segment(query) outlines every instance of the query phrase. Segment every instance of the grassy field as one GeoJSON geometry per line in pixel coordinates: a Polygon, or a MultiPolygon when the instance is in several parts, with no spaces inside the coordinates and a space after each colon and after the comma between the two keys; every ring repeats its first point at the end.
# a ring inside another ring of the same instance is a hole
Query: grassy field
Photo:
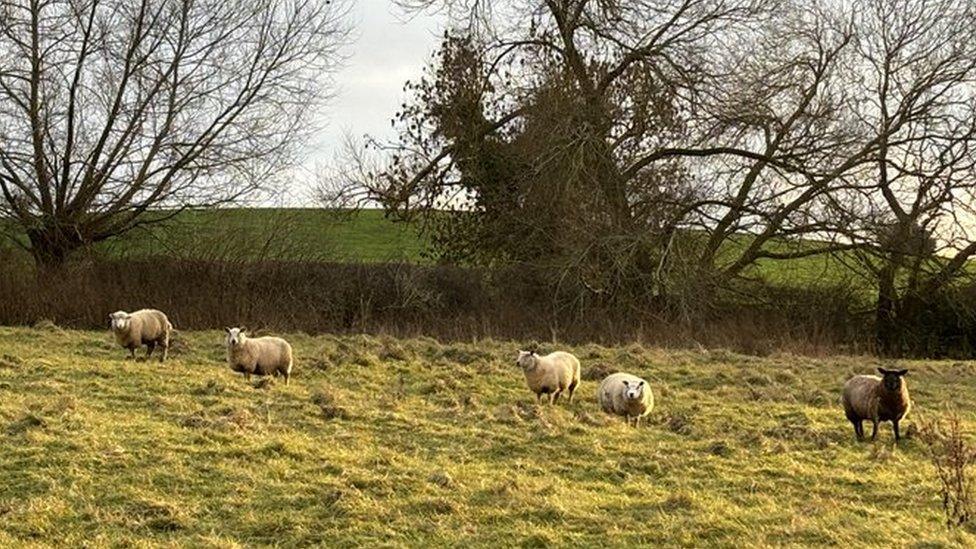
{"type": "Polygon", "coordinates": [[[252,209],[198,210],[186,211],[164,224],[134,231],[116,240],[104,243],[100,246],[103,251],[116,256],[140,256],[162,254],[194,258],[228,257],[238,259],[317,259],[372,262],[398,260],[419,261],[424,242],[410,225],[389,221],[380,210],[365,210],[354,212],[319,209],[291,209],[257,208],[252,209]]]}
{"type": "MultiPolygon", "coordinates": [[[[406,261],[424,263],[426,242],[415,226],[386,218],[381,210],[344,211],[315,208],[231,208],[185,211],[164,223],[150,225],[97,245],[98,251],[111,257],[143,257],[153,255],[165,255],[193,259],[301,259],[352,262],[406,261]]],[[[773,283],[802,287],[848,282],[854,275],[849,267],[833,256],[823,255],[785,261],[761,260],[745,274],[762,278],[773,283]]],[[[744,241],[727,244],[730,250],[746,245],[744,241]]],[[[786,246],[773,244],[776,251],[786,251],[786,246]]],[[[0,240],[0,249],[10,243],[0,240]]]]}
{"type": "MultiPolygon", "coordinates": [[[[263,544],[351,546],[480,546],[615,545],[724,546],[823,545],[890,547],[974,546],[974,532],[944,528],[933,471],[909,424],[907,440],[893,448],[887,425],[876,443],[856,443],[837,403],[840,384],[853,373],[874,371],[875,360],[858,358],[808,359],[785,355],[759,359],[720,351],[666,351],[634,345],[617,349],[590,345],[572,349],[582,359],[584,379],[577,403],[537,407],[513,362],[517,342],[490,342],[445,345],[434,340],[290,335],[299,359],[292,384],[250,385],[224,366],[221,332],[181,333],[168,364],[126,361],[107,333],[66,331],[50,326],[35,328],[0,328],[0,545],[239,547],[263,544]],[[659,401],[647,425],[635,431],[596,410],[596,379],[618,367],[647,377],[659,401]]],[[[916,406],[924,412],[948,402],[965,411],[976,407],[976,362],[905,362],[916,406]]]]}
{"type": "MultiPolygon", "coordinates": [[[[372,262],[395,261],[426,262],[422,255],[427,243],[413,225],[388,220],[381,210],[340,211],[320,209],[291,209],[260,208],[254,209],[200,210],[185,212],[166,224],[132,232],[119,239],[101,244],[100,249],[110,255],[134,257],[158,254],[195,258],[226,257],[240,259],[315,259],[372,262]]],[[[824,255],[786,261],[762,260],[746,274],[763,277],[773,283],[803,287],[847,281],[852,275],[849,268],[832,256],[824,255]]],[[[743,242],[728,244],[730,250],[747,244],[743,242]]],[[[787,251],[785,245],[775,246],[776,251],[787,251]]]]}

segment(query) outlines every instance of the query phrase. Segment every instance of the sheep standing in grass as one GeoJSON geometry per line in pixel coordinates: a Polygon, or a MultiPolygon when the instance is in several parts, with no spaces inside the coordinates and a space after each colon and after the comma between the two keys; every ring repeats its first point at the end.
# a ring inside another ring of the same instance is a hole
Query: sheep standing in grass
{"type": "Polygon", "coordinates": [[[631,419],[635,420],[633,425],[638,428],[640,420],[652,410],[654,403],[652,392],[645,380],[627,373],[615,373],[606,377],[600,384],[597,394],[598,403],[605,412],[626,417],[629,426],[631,419]]]}
{"type": "Polygon", "coordinates": [[[564,390],[568,392],[568,400],[572,404],[573,395],[580,382],[580,364],[578,359],[570,353],[558,351],[541,357],[533,351],[520,351],[516,363],[522,368],[528,386],[537,396],[537,402],[541,401],[542,395],[547,393],[550,405],[555,403],[564,390]]]}
{"type": "Polygon", "coordinates": [[[160,311],[152,309],[144,309],[129,313],[121,310],[110,314],[111,328],[119,345],[130,351],[130,358],[135,358],[135,350],[143,345],[147,347],[147,360],[151,355],[157,346],[161,347],[160,363],[164,361],[168,354],[170,336],[173,328],[166,315],[160,311]]]}
{"type": "Polygon", "coordinates": [[[846,382],[843,389],[842,401],[847,419],[853,424],[857,440],[864,439],[863,420],[870,420],[873,424],[871,440],[875,440],[879,422],[891,420],[896,443],[900,440],[899,421],[908,414],[911,404],[906,382],[903,378],[909,370],[891,370],[877,368],[882,377],[871,375],[856,375],[846,382]]]}
{"type": "Polygon", "coordinates": [[[269,337],[249,338],[246,334],[246,330],[239,328],[227,328],[227,358],[230,368],[234,371],[243,373],[249,382],[251,375],[284,375],[286,385],[289,384],[293,361],[293,355],[292,348],[288,342],[278,337],[269,337]]]}

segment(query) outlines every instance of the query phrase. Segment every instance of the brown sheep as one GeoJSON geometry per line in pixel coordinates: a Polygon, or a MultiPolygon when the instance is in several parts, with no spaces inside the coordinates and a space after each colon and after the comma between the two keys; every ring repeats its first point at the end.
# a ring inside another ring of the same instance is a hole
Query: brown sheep
{"type": "Polygon", "coordinates": [[[847,419],[853,424],[857,440],[864,439],[863,420],[870,420],[873,424],[871,440],[875,440],[879,421],[891,421],[896,442],[900,440],[899,423],[909,412],[911,403],[906,382],[903,378],[909,370],[891,370],[877,368],[882,377],[871,375],[857,375],[848,380],[844,385],[842,400],[847,419]]]}

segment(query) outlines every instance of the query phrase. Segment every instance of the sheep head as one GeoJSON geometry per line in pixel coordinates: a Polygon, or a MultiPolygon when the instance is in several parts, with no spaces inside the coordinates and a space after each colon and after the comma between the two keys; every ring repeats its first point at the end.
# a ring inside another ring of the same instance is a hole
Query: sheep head
{"type": "Polygon", "coordinates": [[[229,327],[224,329],[227,333],[227,342],[228,346],[238,346],[243,344],[247,340],[246,329],[234,327],[232,328],[229,327]]]}
{"type": "Polygon", "coordinates": [[[538,356],[533,350],[519,350],[517,359],[516,360],[516,364],[524,370],[530,370],[535,367],[538,356]]]}
{"type": "Polygon", "coordinates": [[[624,394],[627,399],[636,401],[642,399],[645,384],[643,380],[635,383],[631,383],[626,380],[622,380],[624,387],[624,394]]]}
{"type": "Polygon", "coordinates": [[[886,391],[897,392],[901,390],[903,382],[902,377],[908,374],[908,369],[896,370],[890,370],[878,367],[878,371],[882,376],[882,383],[886,391]]]}
{"type": "Polygon", "coordinates": [[[123,331],[129,328],[131,320],[131,315],[124,311],[117,311],[109,315],[111,329],[115,331],[123,331]]]}

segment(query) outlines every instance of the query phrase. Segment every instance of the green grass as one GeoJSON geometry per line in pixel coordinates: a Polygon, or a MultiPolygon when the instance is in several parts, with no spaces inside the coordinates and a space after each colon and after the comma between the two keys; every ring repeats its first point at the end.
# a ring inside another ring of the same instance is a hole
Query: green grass
{"type": "MultiPolygon", "coordinates": [[[[613,545],[726,546],[829,545],[868,547],[915,546],[974,546],[976,535],[965,528],[949,532],[943,525],[933,471],[919,442],[911,436],[894,448],[887,425],[876,443],[856,443],[837,403],[840,385],[851,373],[873,371],[875,360],[848,357],[812,359],[783,355],[763,359],[723,352],[666,351],[633,345],[617,349],[590,345],[571,349],[582,359],[584,379],[577,403],[537,407],[513,363],[516,342],[447,344],[428,339],[290,335],[298,360],[292,385],[251,386],[223,364],[222,332],[181,333],[169,364],[127,361],[106,333],[66,331],[50,326],[45,329],[0,328],[0,545],[244,547],[262,544],[352,546],[480,546],[613,545]],[[598,411],[593,396],[599,377],[617,367],[647,377],[659,401],[647,424],[636,431],[598,411]]],[[[928,411],[948,402],[965,411],[966,429],[974,428],[976,362],[906,362],[916,407],[928,411]]]]}
{"type": "Polygon", "coordinates": [[[384,261],[419,261],[425,244],[412,226],[387,219],[380,210],[364,210],[353,212],[318,209],[290,209],[257,208],[253,209],[188,210],[161,225],[151,225],[100,245],[99,249],[110,255],[134,257],[162,254],[191,258],[225,257],[237,259],[304,259],[375,262],[384,261]]]}
{"type": "MultiPolygon", "coordinates": [[[[267,208],[230,208],[205,210],[188,210],[161,224],[151,224],[97,245],[96,250],[111,257],[144,257],[154,255],[166,255],[194,259],[297,259],[374,262],[395,261],[424,262],[425,240],[415,226],[386,218],[381,210],[342,211],[317,208],[299,209],[267,208]]],[[[853,275],[849,267],[830,254],[785,261],[761,260],[743,274],[763,278],[772,283],[802,287],[813,285],[840,284],[849,281],[853,275]]],[[[748,244],[748,239],[726,244],[728,254],[748,244]]],[[[787,251],[786,245],[773,242],[772,247],[777,251],[787,251]]],[[[0,240],[0,248],[11,244],[0,240]]]]}

